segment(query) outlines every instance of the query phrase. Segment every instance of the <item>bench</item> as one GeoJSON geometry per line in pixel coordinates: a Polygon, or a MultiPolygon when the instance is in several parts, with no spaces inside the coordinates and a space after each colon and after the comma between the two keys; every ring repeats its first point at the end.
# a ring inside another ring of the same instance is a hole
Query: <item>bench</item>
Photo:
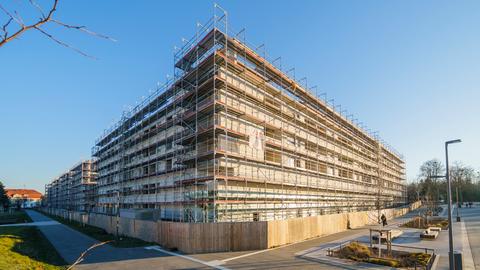
{"type": "Polygon", "coordinates": [[[437,229],[439,227],[430,227],[424,231],[420,234],[420,238],[423,239],[430,240],[434,240],[438,237],[439,233],[439,231],[433,230],[431,229],[433,228],[437,229]]]}
{"type": "MultiPolygon", "coordinates": [[[[391,232],[391,240],[392,240],[399,237],[403,234],[403,231],[398,229],[392,229],[391,232]]],[[[387,236],[385,233],[381,235],[381,240],[383,244],[387,239],[387,236]]],[[[373,235],[372,238],[373,240],[378,242],[378,235],[373,235]]]]}

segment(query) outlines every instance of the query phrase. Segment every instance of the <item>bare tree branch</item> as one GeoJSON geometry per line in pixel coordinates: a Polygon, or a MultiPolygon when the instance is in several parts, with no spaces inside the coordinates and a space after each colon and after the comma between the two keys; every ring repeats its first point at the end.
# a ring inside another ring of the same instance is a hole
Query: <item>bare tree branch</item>
{"type": "Polygon", "coordinates": [[[20,25],[21,25],[21,22],[16,19],[13,15],[0,4],[0,9],[11,19],[15,21],[20,25]]]}
{"type": "Polygon", "coordinates": [[[114,42],[118,41],[117,40],[108,36],[94,32],[90,30],[89,30],[84,26],[78,26],[66,24],[62,22],[52,19],[51,18],[51,22],[53,22],[59,25],[69,29],[73,29],[81,31],[94,36],[105,39],[110,40],[114,42]]]}
{"type": "Polygon", "coordinates": [[[22,18],[16,10],[14,12],[15,16],[22,26],[26,25],[25,24],[22,18]]]}
{"type": "Polygon", "coordinates": [[[32,5],[39,11],[42,16],[42,18],[45,18],[45,14],[42,8],[33,0],[29,0],[29,1],[31,4],[32,5]]]}
{"type": "Polygon", "coordinates": [[[53,18],[53,16],[56,11],[59,0],[55,0],[52,6],[46,15],[41,6],[37,4],[35,0],[29,0],[30,4],[38,10],[42,17],[36,22],[27,26],[23,19],[17,11],[13,11],[14,15],[0,4],[0,8],[10,19],[5,23],[1,29],[4,35],[0,37],[0,47],[17,38],[28,30],[33,29],[38,31],[56,43],[72,50],[88,58],[97,59],[94,57],[87,54],[79,49],[72,46],[67,43],[60,40],[51,34],[41,28],[43,25],[50,22],[68,29],[77,30],[96,37],[116,42],[116,40],[108,36],[91,31],[84,26],[79,26],[67,24],[53,18]],[[8,35],[8,27],[13,20],[21,27],[17,31],[12,34],[8,35]]]}
{"type": "Polygon", "coordinates": [[[21,28],[16,32],[0,41],[0,48],[8,42],[16,38],[20,35],[26,31],[30,29],[39,29],[39,27],[48,22],[51,18],[56,9],[59,0],[55,0],[53,5],[48,14],[47,17],[45,17],[39,21],[31,25],[26,26],[13,17],[1,4],[0,7],[5,13],[18,22],[21,26],[21,28]]]}
{"type": "Polygon", "coordinates": [[[73,264],[66,269],[68,270],[72,270],[74,267],[75,266],[84,260],[84,258],[89,251],[93,249],[106,244],[113,241],[114,240],[108,240],[110,241],[106,241],[98,243],[93,245],[83,252],[81,254],[73,264]]]}
{"type": "Polygon", "coordinates": [[[13,18],[11,18],[7,21],[8,22],[4,24],[2,28],[3,34],[4,32],[4,38],[3,36],[4,40],[7,36],[8,34],[7,28],[9,24],[13,21],[13,18]]]}
{"type": "Polygon", "coordinates": [[[58,44],[70,49],[71,49],[82,55],[86,57],[91,58],[96,60],[97,58],[87,54],[79,49],[76,48],[62,41],[57,39],[52,35],[48,33],[40,28],[35,27],[36,31],[37,30],[52,40],[58,44]]]}

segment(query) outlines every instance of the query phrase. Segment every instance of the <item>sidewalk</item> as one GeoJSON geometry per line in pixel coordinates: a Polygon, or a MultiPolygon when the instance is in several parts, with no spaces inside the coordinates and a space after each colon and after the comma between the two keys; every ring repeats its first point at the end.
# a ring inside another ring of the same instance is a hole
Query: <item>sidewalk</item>
{"type": "MultiPolygon", "coordinates": [[[[441,256],[439,262],[437,269],[448,269],[448,230],[442,231],[436,240],[422,240],[418,237],[422,229],[403,228],[399,228],[404,232],[402,236],[393,240],[393,244],[423,248],[427,248],[434,249],[436,254],[441,256]]],[[[327,255],[327,249],[335,247],[353,240],[366,243],[370,242],[367,230],[358,233],[349,235],[345,237],[331,241],[309,249],[296,253],[296,255],[302,258],[314,260],[325,263],[339,264],[346,268],[370,268],[365,265],[329,257],[327,255]]],[[[468,269],[475,270],[474,266],[467,233],[464,222],[454,222],[452,227],[454,235],[454,242],[455,250],[459,250],[462,252],[464,261],[464,269],[468,269]]],[[[390,221],[388,227],[396,228],[418,214],[418,211],[414,211],[404,216],[390,221]]],[[[384,267],[378,267],[374,269],[387,269],[384,267]]],[[[447,215],[446,210],[441,216],[447,215]]],[[[367,225],[365,228],[372,227],[367,225]]]]}
{"type": "Polygon", "coordinates": [[[58,225],[59,223],[55,221],[40,221],[36,222],[22,223],[8,224],[0,225],[0,227],[10,227],[27,226],[43,226],[54,225],[58,225]]]}
{"type": "MultiPolygon", "coordinates": [[[[148,250],[142,247],[134,248],[116,248],[107,244],[96,248],[90,251],[82,263],[74,268],[77,269],[152,269],[157,269],[161,268],[172,269],[179,267],[186,268],[198,268],[202,266],[201,264],[196,264],[178,257],[173,257],[168,254],[152,250],[148,250]]],[[[67,226],[60,223],[53,224],[55,221],[44,215],[35,211],[27,210],[27,214],[31,217],[35,224],[49,224],[47,225],[39,225],[38,228],[52,244],[67,263],[73,264],[82,253],[94,244],[100,242],[67,226]]]]}

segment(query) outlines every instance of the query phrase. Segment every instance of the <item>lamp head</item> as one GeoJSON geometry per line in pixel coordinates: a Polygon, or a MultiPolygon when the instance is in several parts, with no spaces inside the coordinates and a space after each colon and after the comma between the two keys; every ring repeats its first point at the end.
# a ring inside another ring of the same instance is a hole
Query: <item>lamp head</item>
{"type": "Polygon", "coordinates": [[[446,142],[446,144],[460,143],[461,141],[461,139],[457,139],[455,140],[451,140],[446,142]]]}

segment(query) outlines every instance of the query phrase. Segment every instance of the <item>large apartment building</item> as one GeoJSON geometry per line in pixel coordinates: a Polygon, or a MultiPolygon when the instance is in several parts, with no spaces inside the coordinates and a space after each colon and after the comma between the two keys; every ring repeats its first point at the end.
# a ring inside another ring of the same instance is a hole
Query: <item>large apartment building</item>
{"type": "Polygon", "coordinates": [[[405,171],[403,158],[393,150],[358,126],[321,99],[291,74],[274,65],[240,39],[226,34],[226,30],[219,27],[221,19],[216,18],[200,30],[175,56],[175,79],[129,112],[123,115],[122,120],[98,139],[92,153],[98,163],[98,185],[95,212],[116,214],[118,209],[150,209],[157,212],[162,219],[189,222],[252,221],[292,218],[346,211],[352,211],[390,207],[405,203],[405,171]]]}
{"type": "Polygon", "coordinates": [[[91,160],[86,160],[80,162],[67,171],[56,178],[49,184],[46,185],[45,191],[45,195],[47,207],[69,210],[75,211],[90,212],[95,205],[96,163],[91,160]]]}

